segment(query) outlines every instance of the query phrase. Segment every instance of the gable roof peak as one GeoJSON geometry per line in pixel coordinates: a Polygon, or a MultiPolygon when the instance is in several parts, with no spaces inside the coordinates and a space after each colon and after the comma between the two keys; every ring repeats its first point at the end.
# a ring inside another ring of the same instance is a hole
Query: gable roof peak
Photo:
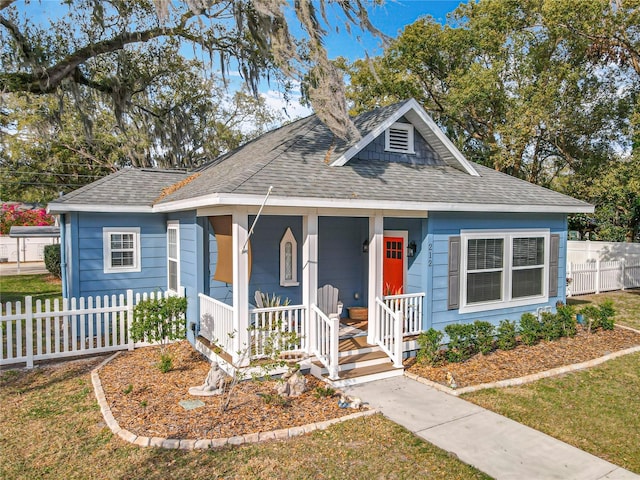
{"type": "MultiPolygon", "coordinates": [[[[404,116],[428,143],[453,167],[473,176],[480,176],[475,168],[454,145],[434,121],[414,98],[410,98],[387,107],[382,107],[383,111],[390,111],[385,118],[373,125],[368,132],[363,132],[364,136],[329,164],[336,167],[345,165],[359,152],[400,119],[404,116]]],[[[356,123],[359,118],[367,116],[370,112],[362,114],[356,118],[356,123]]]]}

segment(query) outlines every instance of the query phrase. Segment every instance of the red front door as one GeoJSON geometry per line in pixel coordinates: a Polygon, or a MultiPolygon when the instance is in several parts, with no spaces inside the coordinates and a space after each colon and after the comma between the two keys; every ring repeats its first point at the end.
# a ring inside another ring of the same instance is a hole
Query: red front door
{"type": "Polygon", "coordinates": [[[401,237],[389,237],[385,236],[383,240],[383,295],[389,295],[402,294],[404,287],[404,239],[401,237]]]}

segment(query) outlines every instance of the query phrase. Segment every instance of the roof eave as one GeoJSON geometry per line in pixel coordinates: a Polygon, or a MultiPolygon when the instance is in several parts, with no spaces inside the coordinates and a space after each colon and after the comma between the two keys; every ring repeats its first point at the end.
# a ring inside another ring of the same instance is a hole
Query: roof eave
{"type": "MultiPolygon", "coordinates": [[[[530,204],[524,205],[448,202],[409,202],[401,200],[353,199],[301,197],[275,196],[271,195],[268,200],[267,205],[271,207],[333,208],[344,209],[379,210],[393,210],[455,212],[523,213],[559,213],[563,214],[584,213],[594,213],[594,206],[585,203],[580,205],[568,205],[530,204]]],[[[260,206],[264,200],[264,195],[251,195],[227,193],[218,193],[185,200],[181,200],[156,204],[152,210],[157,213],[179,211],[218,206],[260,206]]]]}
{"type": "Polygon", "coordinates": [[[78,203],[50,203],[47,207],[47,212],[51,214],[58,214],[76,212],[112,213],[154,213],[153,207],[146,205],[101,205],[78,203]]]}

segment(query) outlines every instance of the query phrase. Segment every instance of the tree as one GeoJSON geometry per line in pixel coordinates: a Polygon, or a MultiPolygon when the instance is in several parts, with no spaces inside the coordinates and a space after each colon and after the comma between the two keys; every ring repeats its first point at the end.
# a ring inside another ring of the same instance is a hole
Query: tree
{"type": "Polygon", "coordinates": [[[358,61],[348,67],[352,79],[349,95],[358,111],[411,96],[418,99],[470,159],[539,184],[547,185],[564,169],[581,169],[584,162],[602,162],[614,154],[616,145],[625,141],[626,127],[623,113],[628,110],[632,96],[615,88],[625,73],[595,65],[585,53],[579,55],[567,47],[568,42],[560,32],[550,26],[553,20],[547,17],[545,7],[549,2],[510,2],[486,0],[461,5],[443,26],[430,17],[423,18],[408,26],[383,54],[372,62],[358,61]]]}
{"type": "MultiPolygon", "coordinates": [[[[260,134],[281,120],[280,114],[269,109],[262,97],[254,97],[241,89],[231,99],[222,84],[199,76],[197,62],[185,60],[173,49],[173,56],[161,64],[138,52],[120,52],[119,57],[127,56],[128,70],[134,72],[136,94],[131,95],[130,108],[116,116],[111,105],[103,95],[83,86],[77,86],[71,91],[62,90],[55,95],[5,94],[4,127],[0,129],[3,141],[0,147],[0,177],[3,187],[2,197],[17,200],[45,202],[63,192],[70,191],[125,166],[171,168],[194,168],[260,134]]],[[[110,68],[105,59],[101,71],[110,68]]],[[[126,61],[121,57],[120,66],[126,61]]]]}
{"type": "MultiPolygon", "coordinates": [[[[326,32],[319,17],[328,25],[327,0],[318,1],[319,15],[312,1],[294,2],[294,12],[306,36],[306,41],[296,41],[290,34],[285,12],[288,1],[256,0],[250,2],[226,0],[214,2],[199,0],[186,0],[176,5],[170,0],[82,0],[66,3],[69,9],[65,17],[53,20],[50,25],[36,25],[17,10],[14,0],[5,0],[0,3],[0,33],[2,69],[0,76],[0,91],[17,93],[48,94],[74,88],[81,85],[110,96],[117,116],[131,107],[131,98],[135,93],[136,74],[123,67],[131,66],[119,54],[128,52],[134,47],[145,50],[154,59],[167,59],[166,48],[181,48],[191,44],[195,56],[208,59],[208,75],[225,75],[232,59],[252,92],[256,94],[259,80],[273,75],[301,81],[309,80],[308,99],[318,115],[335,133],[344,138],[358,135],[347,115],[341,78],[328,58],[322,42],[326,32]],[[105,58],[109,64],[116,60],[117,69],[102,69],[105,58]]],[[[338,2],[338,9],[343,14],[346,28],[354,26],[378,33],[371,24],[361,0],[338,2]]]]}

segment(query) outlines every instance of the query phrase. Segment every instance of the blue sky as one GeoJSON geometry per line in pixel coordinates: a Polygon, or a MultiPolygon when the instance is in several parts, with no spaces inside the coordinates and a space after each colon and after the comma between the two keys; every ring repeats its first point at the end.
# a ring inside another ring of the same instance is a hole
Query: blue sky
{"type": "MultiPolygon", "coordinates": [[[[371,21],[377,28],[390,37],[395,38],[404,27],[414,22],[419,18],[431,14],[439,23],[444,23],[447,14],[459,6],[462,0],[386,0],[383,5],[371,7],[368,11],[371,21]]],[[[339,56],[343,56],[351,60],[363,58],[366,50],[370,56],[380,55],[382,51],[379,40],[367,35],[362,36],[359,42],[355,32],[351,35],[343,32],[339,34],[332,33],[327,36],[326,47],[331,58],[339,56]]]]}
{"type": "MultiPolygon", "coordinates": [[[[370,20],[376,27],[391,38],[395,38],[405,26],[426,15],[430,15],[443,24],[447,14],[457,8],[460,3],[468,0],[385,0],[383,5],[372,5],[369,9],[370,20]]],[[[369,34],[364,34],[354,29],[350,34],[345,31],[342,18],[338,12],[338,7],[328,7],[328,18],[332,25],[340,27],[340,31],[331,30],[324,41],[330,58],[343,56],[352,61],[364,57],[366,52],[369,56],[381,55],[382,51],[381,40],[369,34]]],[[[65,14],[67,6],[60,6],[59,0],[32,0],[26,7],[23,2],[18,2],[18,8],[25,8],[35,23],[46,22],[48,16],[65,14]]],[[[276,109],[280,110],[285,106],[280,94],[264,82],[260,88],[270,104],[276,109]]],[[[295,100],[285,108],[290,118],[308,115],[311,111],[299,105],[295,100]]],[[[300,32],[299,27],[294,19],[290,24],[293,33],[300,32]]],[[[232,80],[232,88],[238,83],[232,80]]]]}

